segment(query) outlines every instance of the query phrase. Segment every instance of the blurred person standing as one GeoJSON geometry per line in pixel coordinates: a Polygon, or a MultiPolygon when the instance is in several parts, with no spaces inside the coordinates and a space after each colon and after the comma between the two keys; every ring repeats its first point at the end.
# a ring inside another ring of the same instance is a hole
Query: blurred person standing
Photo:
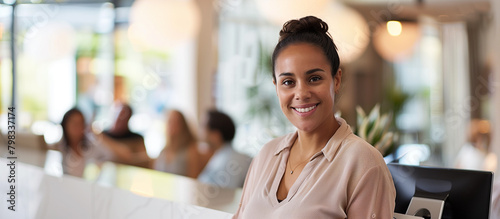
{"type": "Polygon", "coordinates": [[[118,105],[119,110],[113,125],[110,129],[103,132],[101,134],[102,139],[104,143],[108,145],[112,145],[116,147],[124,147],[129,149],[132,153],[131,159],[119,159],[113,160],[116,162],[131,165],[148,168],[150,167],[150,159],[147,153],[145,145],[143,136],[140,135],[131,131],[128,124],[130,119],[133,114],[132,108],[128,104],[120,103],[118,105]]]}
{"type": "Polygon", "coordinates": [[[197,147],[198,143],[194,135],[189,128],[184,116],[179,110],[172,110],[168,112],[166,134],[166,144],[158,157],[154,163],[153,168],[160,171],[172,173],[179,175],[187,176],[193,178],[197,178],[203,168],[200,154],[197,147]]]}
{"type": "Polygon", "coordinates": [[[455,168],[478,170],[491,171],[495,171],[497,164],[497,158],[495,154],[491,152],[490,148],[491,136],[490,123],[486,120],[472,119],[469,125],[469,129],[468,138],[466,143],[459,151],[455,160],[455,168]]]}
{"type": "Polygon", "coordinates": [[[250,157],[237,152],[233,148],[231,144],[235,134],[235,126],[231,118],[224,113],[213,110],[207,113],[207,120],[204,126],[204,138],[210,149],[212,155],[207,164],[197,179],[203,183],[210,184],[222,187],[235,188],[242,187],[250,164],[252,159],[250,157]]]}

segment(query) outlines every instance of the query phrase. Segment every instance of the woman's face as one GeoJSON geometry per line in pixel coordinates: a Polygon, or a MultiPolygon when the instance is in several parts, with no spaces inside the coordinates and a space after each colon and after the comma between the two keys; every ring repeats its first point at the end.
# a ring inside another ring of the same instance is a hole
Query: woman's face
{"type": "Polygon", "coordinates": [[[173,111],[171,111],[168,116],[167,127],[167,132],[168,136],[173,136],[179,134],[181,131],[181,127],[182,125],[180,116],[177,112],[173,111]]]}
{"type": "Polygon", "coordinates": [[[84,119],[82,115],[77,113],[74,113],[68,118],[66,126],[67,130],[68,138],[70,139],[66,139],[70,142],[79,142],[83,139],[85,131],[85,123],[84,119]]]}
{"type": "Polygon", "coordinates": [[[120,133],[124,133],[128,131],[128,123],[131,117],[132,111],[131,113],[130,109],[124,106],[119,106],[121,107],[116,118],[115,123],[113,128],[116,132],[120,133]]]}
{"type": "Polygon", "coordinates": [[[291,123],[300,130],[308,132],[314,131],[323,124],[328,121],[334,120],[334,103],[335,93],[339,90],[341,81],[341,71],[337,72],[335,78],[332,78],[330,61],[329,62],[321,49],[309,43],[292,44],[283,49],[276,59],[275,66],[275,73],[276,79],[275,83],[277,95],[279,99],[282,111],[291,123]]]}

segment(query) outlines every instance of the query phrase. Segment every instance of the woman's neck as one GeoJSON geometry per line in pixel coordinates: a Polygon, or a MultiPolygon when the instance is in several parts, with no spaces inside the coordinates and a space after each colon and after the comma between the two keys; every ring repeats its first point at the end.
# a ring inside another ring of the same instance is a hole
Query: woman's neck
{"type": "Polygon", "coordinates": [[[340,125],[334,117],[333,119],[329,121],[324,123],[320,126],[311,132],[307,132],[299,130],[298,132],[298,136],[294,144],[295,150],[299,153],[309,157],[321,150],[325,146],[329,139],[333,136],[340,126],[340,125]]]}
{"type": "Polygon", "coordinates": [[[83,141],[83,137],[82,139],[78,139],[68,140],[66,141],[67,145],[71,147],[72,148],[78,147],[81,143],[83,141]]]}
{"type": "Polygon", "coordinates": [[[82,139],[83,140],[68,141],[67,144],[71,150],[75,152],[77,155],[82,156],[82,150],[81,145],[82,147],[81,142],[84,140],[82,139]]]}

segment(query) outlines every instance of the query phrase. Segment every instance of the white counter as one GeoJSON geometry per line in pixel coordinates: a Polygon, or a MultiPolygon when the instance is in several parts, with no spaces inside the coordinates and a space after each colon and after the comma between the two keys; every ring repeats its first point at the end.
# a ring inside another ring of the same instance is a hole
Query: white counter
{"type": "Polygon", "coordinates": [[[81,218],[169,218],[230,218],[237,208],[241,194],[241,190],[224,189],[201,184],[189,178],[136,167],[106,163],[100,170],[97,179],[83,179],[65,175],[61,176],[49,175],[43,168],[22,163],[16,162],[15,205],[15,212],[8,209],[11,204],[8,202],[11,183],[7,181],[9,174],[8,160],[0,157],[0,218],[24,219],[39,218],[49,219],[68,218],[74,219],[81,218]]]}

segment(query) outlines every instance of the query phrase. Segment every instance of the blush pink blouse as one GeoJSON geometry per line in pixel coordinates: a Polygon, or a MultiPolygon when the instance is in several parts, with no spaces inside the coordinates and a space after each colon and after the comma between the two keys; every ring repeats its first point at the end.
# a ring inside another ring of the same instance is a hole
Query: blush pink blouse
{"type": "Polygon", "coordinates": [[[233,218],[295,218],[300,219],[304,218],[355,219],[367,219],[371,218],[392,219],[395,203],[395,190],[391,175],[380,153],[367,142],[353,134],[349,125],[342,118],[336,118],[341,125],[322,150],[314,155],[306,165],[295,182],[290,189],[286,198],[279,203],[276,195],[281,179],[284,173],[291,146],[297,137],[297,133],[292,133],[275,139],[266,144],[253,160],[245,181],[240,206],[233,218]]]}

